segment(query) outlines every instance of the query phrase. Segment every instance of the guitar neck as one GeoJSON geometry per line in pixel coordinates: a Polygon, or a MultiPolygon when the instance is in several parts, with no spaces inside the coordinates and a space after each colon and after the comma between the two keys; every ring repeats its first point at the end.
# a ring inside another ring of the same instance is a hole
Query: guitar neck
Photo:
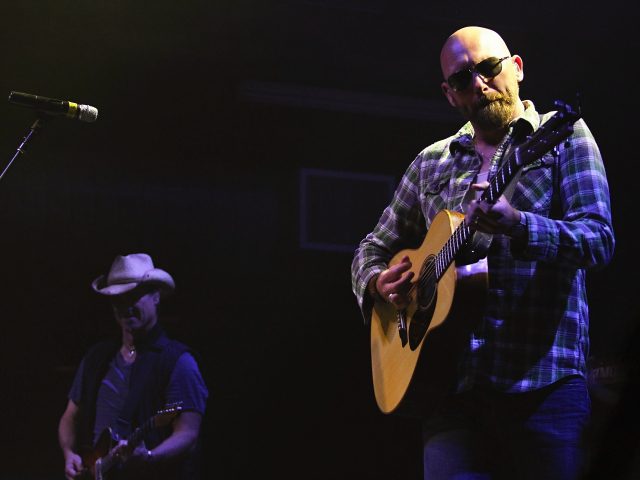
{"type": "MultiPolygon", "coordinates": [[[[490,179],[488,188],[481,195],[480,200],[493,205],[503,193],[521,168],[539,158],[554,148],[569,136],[573,131],[573,124],[580,118],[580,114],[564,103],[557,102],[559,109],[548,121],[543,124],[521,144],[517,146],[504,162],[494,176],[490,179]]],[[[436,262],[436,278],[440,279],[451,264],[461,248],[468,243],[475,231],[462,222],[455,230],[437,255],[436,262]]]]}

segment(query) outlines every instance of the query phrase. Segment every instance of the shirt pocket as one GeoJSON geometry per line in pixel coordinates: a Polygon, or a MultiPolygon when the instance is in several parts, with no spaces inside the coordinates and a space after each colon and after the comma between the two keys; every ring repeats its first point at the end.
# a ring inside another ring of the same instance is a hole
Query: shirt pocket
{"type": "Polygon", "coordinates": [[[554,175],[556,158],[550,153],[547,154],[523,167],[514,193],[512,202],[515,208],[520,210],[532,212],[548,216],[551,206],[554,187],[554,175]]]}
{"type": "Polygon", "coordinates": [[[419,195],[422,213],[429,225],[435,215],[447,206],[444,198],[448,198],[449,190],[450,177],[445,175],[435,175],[425,179],[421,182],[419,195]]]}
{"type": "Polygon", "coordinates": [[[424,196],[428,196],[441,195],[443,191],[447,186],[450,180],[450,176],[440,174],[438,175],[434,175],[427,178],[421,180],[420,191],[424,196]]]}

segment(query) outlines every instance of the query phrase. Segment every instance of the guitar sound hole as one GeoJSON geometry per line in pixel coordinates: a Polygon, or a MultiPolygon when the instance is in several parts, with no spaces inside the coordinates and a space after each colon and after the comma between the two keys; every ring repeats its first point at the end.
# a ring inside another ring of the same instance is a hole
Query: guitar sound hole
{"type": "Polygon", "coordinates": [[[418,347],[427,331],[431,321],[436,303],[437,297],[437,283],[435,275],[435,256],[432,255],[426,259],[422,267],[417,285],[416,304],[416,310],[409,325],[409,344],[411,349],[414,350],[418,347]]]}

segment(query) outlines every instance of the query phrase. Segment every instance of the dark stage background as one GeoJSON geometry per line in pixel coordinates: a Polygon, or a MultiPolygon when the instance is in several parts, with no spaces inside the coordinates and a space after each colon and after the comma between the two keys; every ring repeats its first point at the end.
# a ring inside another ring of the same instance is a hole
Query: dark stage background
{"type": "MultiPolygon", "coordinates": [[[[203,428],[206,478],[420,479],[420,428],[409,420],[381,414],[375,405],[370,378],[368,333],[351,292],[349,268],[355,243],[373,227],[390,195],[388,188],[424,146],[451,133],[462,124],[440,93],[439,50],[448,33],[468,23],[496,28],[526,64],[521,96],[533,99],[541,112],[552,109],[554,99],[571,100],[580,91],[584,117],[600,143],[609,177],[618,245],[612,266],[590,276],[592,352],[596,361],[626,361],[638,320],[633,273],[631,214],[637,191],[630,170],[637,160],[633,121],[638,108],[632,67],[639,45],[632,29],[638,8],[604,2],[588,7],[582,2],[521,2],[506,4],[373,0],[328,0],[140,2],[110,1],[25,0],[3,4],[0,92],[20,91],[94,105],[100,113],[93,125],[56,118],[39,131],[0,182],[0,280],[3,428],[0,471],[1,479],[62,479],[63,462],[55,434],[75,367],[88,346],[115,328],[107,303],[92,292],[89,283],[108,268],[115,255],[144,251],[176,278],[177,293],[164,304],[162,313],[169,332],[198,349],[211,396],[203,428]]],[[[35,119],[34,112],[0,101],[1,151],[8,162],[35,119]]],[[[595,425],[606,426],[623,382],[608,377],[594,391],[595,425]]],[[[630,445],[622,444],[618,460],[625,463],[630,445]]]]}

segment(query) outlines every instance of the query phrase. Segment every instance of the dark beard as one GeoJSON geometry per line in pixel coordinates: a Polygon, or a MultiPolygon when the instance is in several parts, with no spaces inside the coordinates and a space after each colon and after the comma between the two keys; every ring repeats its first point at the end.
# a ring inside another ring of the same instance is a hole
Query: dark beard
{"type": "Polygon", "coordinates": [[[517,95],[511,89],[507,88],[505,95],[498,93],[492,93],[484,96],[468,110],[461,111],[465,118],[484,130],[492,130],[501,129],[507,126],[513,118],[517,99],[517,95]]]}

